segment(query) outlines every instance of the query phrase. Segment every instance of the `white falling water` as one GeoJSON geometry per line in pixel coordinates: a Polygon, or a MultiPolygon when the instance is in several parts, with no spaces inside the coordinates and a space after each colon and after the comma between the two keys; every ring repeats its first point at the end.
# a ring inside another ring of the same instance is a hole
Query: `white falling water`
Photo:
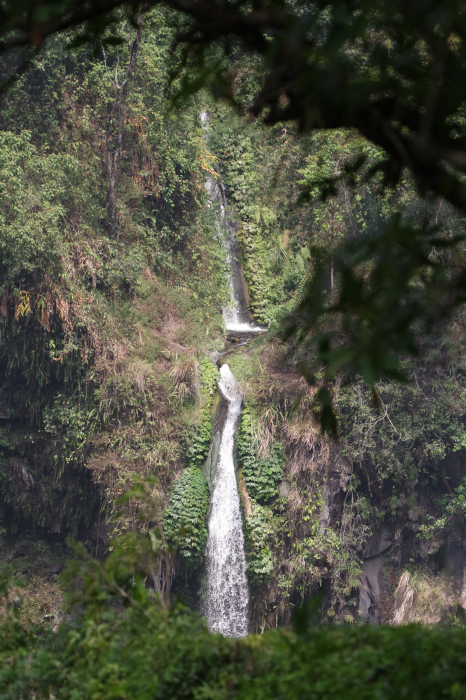
{"type": "MultiPolygon", "coordinates": [[[[232,637],[247,636],[249,594],[246,573],[246,564],[240,504],[236,480],[233,454],[236,431],[242,407],[242,398],[236,380],[229,366],[225,364],[221,368],[221,380],[218,386],[229,403],[221,440],[218,463],[213,488],[206,555],[207,570],[204,588],[204,612],[210,632],[232,637]]],[[[226,329],[233,332],[263,332],[263,328],[250,324],[241,277],[241,267],[239,262],[236,238],[236,223],[228,213],[223,184],[219,178],[211,174],[206,183],[210,206],[217,205],[216,225],[219,238],[225,246],[230,280],[230,301],[223,310],[226,329]]],[[[200,117],[207,136],[208,112],[202,112],[200,117]]]]}
{"type": "MultiPolygon", "coordinates": [[[[232,275],[230,275],[230,279],[231,293],[230,302],[223,310],[223,316],[226,328],[228,331],[243,332],[263,332],[265,329],[255,326],[254,326],[247,322],[240,322],[239,315],[238,306],[235,302],[235,296],[233,286],[232,275]]],[[[227,262],[230,263],[229,256],[227,254],[227,262]]]]}
{"type": "MultiPolygon", "coordinates": [[[[223,316],[227,330],[237,332],[257,333],[264,332],[263,328],[250,324],[247,308],[242,298],[237,246],[235,232],[235,227],[231,220],[226,216],[226,201],[223,184],[218,177],[210,175],[205,184],[208,195],[208,206],[218,204],[218,214],[216,220],[216,225],[219,238],[225,246],[227,254],[226,259],[229,271],[230,293],[230,300],[223,309],[223,316]]],[[[199,116],[207,137],[207,131],[209,120],[207,111],[202,111],[199,116]]]]}
{"type": "Polygon", "coordinates": [[[221,368],[220,389],[229,402],[228,410],[221,441],[219,459],[214,484],[212,499],[212,508],[208,526],[207,561],[207,576],[205,588],[205,613],[209,631],[232,637],[240,637],[248,634],[248,607],[249,595],[246,574],[246,565],[239,496],[236,481],[233,454],[236,429],[241,412],[242,400],[238,386],[229,366],[225,364],[221,368]]]}

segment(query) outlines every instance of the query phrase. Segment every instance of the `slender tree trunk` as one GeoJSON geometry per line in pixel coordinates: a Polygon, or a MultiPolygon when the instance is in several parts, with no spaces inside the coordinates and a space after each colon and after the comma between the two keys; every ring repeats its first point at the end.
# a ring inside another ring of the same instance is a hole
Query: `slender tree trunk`
{"type": "Polygon", "coordinates": [[[331,291],[333,294],[334,286],[334,242],[335,238],[334,219],[334,211],[331,214],[331,291]]]}
{"type": "Polygon", "coordinates": [[[142,29],[145,13],[141,13],[139,20],[135,39],[132,45],[130,59],[123,84],[118,84],[118,66],[115,73],[115,79],[112,83],[116,90],[116,97],[106,125],[106,163],[109,187],[107,198],[107,206],[110,234],[119,239],[118,223],[115,205],[115,195],[118,173],[118,164],[122,149],[124,122],[129,83],[135,67],[140,49],[142,29]],[[118,120],[118,128],[113,156],[111,152],[112,128],[116,119],[118,120]]]}
{"type": "Polygon", "coordinates": [[[333,242],[332,240],[331,255],[331,291],[333,294],[334,286],[334,265],[333,246],[333,242]]]}

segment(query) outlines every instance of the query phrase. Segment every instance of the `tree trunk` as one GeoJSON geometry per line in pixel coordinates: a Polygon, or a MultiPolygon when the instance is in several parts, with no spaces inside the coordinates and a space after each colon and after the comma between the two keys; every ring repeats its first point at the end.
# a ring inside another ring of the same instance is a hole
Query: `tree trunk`
{"type": "Polygon", "coordinates": [[[140,49],[142,29],[144,18],[144,13],[141,13],[139,20],[135,39],[132,45],[130,59],[124,80],[121,86],[118,82],[118,66],[115,73],[115,81],[111,81],[116,90],[116,96],[106,127],[106,163],[109,186],[106,205],[107,207],[109,223],[109,228],[111,235],[119,239],[118,223],[115,205],[115,195],[118,172],[118,164],[122,149],[124,120],[126,108],[126,102],[128,91],[129,81],[134,71],[140,49]],[[111,135],[114,118],[117,114],[118,121],[118,128],[114,153],[111,155],[111,135]]]}
{"type": "Polygon", "coordinates": [[[331,215],[331,293],[333,293],[334,287],[334,244],[335,238],[334,217],[334,213],[332,210],[331,215]]]}
{"type": "Polygon", "coordinates": [[[333,294],[334,286],[334,264],[333,247],[333,243],[332,241],[331,256],[331,291],[333,294]]]}

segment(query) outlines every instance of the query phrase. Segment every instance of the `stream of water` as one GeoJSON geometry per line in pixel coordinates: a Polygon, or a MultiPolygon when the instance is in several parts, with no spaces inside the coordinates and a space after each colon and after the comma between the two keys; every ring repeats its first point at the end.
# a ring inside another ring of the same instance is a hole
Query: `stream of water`
{"type": "MultiPolygon", "coordinates": [[[[226,250],[226,259],[229,271],[230,293],[230,299],[223,309],[223,317],[228,331],[239,333],[258,333],[263,332],[264,328],[251,324],[245,296],[245,282],[240,261],[236,236],[237,222],[234,213],[228,209],[225,193],[225,187],[219,175],[211,174],[205,184],[209,199],[208,207],[216,206],[216,226],[219,238],[226,250]]],[[[203,111],[200,115],[201,122],[206,132],[206,139],[209,120],[207,112],[203,111]]]]}
{"type": "Polygon", "coordinates": [[[229,402],[227,415],[221,440],[219,458],[213,489],[211,513],[208,526],[207,561],[207,573],[205,603],[205,612],[208,626],[211,632],[218,632],[226,636],[239,637],[248,634],[248,609],[249,595],[246,574],[246,564],[240,504],[236,480],[233,455],[235,436],[242,405],[242,398],[234,376],[228,365],[224,364],[221,368],[220,389],[229,402]]]}
{"type": "MultiPolygon", "coordinates": [[[[246,563],[240,503],[235,473],[234,456],[235,437],[242,407],[242,397],[236,380],[229,366],[225,364],[220,369],[221,379],[218,387],[229,403],[221,440],[218,463],[213,485],[206,554],[207,569],[204,590],[204,611],[210,631],[232,637],[247,636],[249,624],[249,593],[246,572],[246,563]]],[[[227,330],[236,334],[250,334],[264,330],[251,324],[245,297],[245,285],[238,256],[236,237],[236,220],[228,211],[223,184],[219,177],[211,175],[206,183],[209,199],[209,206],[216,206],[216,225],[219,237],[226,249],[230,281],[230,299],[222,312],[227,330]]],[[[208,125],[208,118],[205,112],[200,115],[203,125],[208,125]]]]}

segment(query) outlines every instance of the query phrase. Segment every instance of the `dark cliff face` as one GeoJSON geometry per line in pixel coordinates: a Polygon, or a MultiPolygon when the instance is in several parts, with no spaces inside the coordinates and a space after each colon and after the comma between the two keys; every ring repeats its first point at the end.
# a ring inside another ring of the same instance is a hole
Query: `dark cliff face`
{"type": "MultiPolygon", "coordinates": [[[[383,482],[371,481],[366,470],[362,467],[357,470],[361,480],[361,486],[367,497],[375,517],[371,523],[371,533],[359,551],[362,571],[360,575],[357,596],[358,611],[362,620],[374,624],[393,623],[397,605],[397,589],[402,573],[407,571],[412,577],[419,573],[426,587],[433,590],[425,592],[430,601],[416,601],[416,590],[413,591],[413,599],[401,622],[415,621],[428,623],[440,622],[458,614],[458,606],[466,610],[466,528],[461,514],[453,513],[447,527],[436,536],[428,539],[422,536],[422,526],[440,517],[439,498],[443,493],[452,494],[460,485],[466,473],[464,462],[459,453],[451,453],[435,467],[436,480],[424,473],[397,489],[394,499],[394,485],[389,481],[383,482]],[[443,600],[432,600],[439,595],[443,600]]],[[[321,522],[324,527],[339,529],[346,489],[341,484],[341,469],[336,467],[324,492],[324,503],[321,514],[321,522]]]]}
{"type": "Polygon", "coordinates": [[[247,553],[253,570],[260,561],[262,574],[251,579],[251,607],[253,631],[290,624],[293,610],[311,595],[322,594],[321,619],[352,624],[362,621],[378,624],[416,621],[428,624],[460,621],[466,600],[464,570],[466,563],[466,529],[464,525],[464,483],[466,468],[458,436],[462,436],[461,380],[454,385],[455,394],[440,391],[448,376],[438,372],[439,392],[426,367],[420,390],[415,383],[402,388],[385,387],[383,411],[374,407],[362,392],[360,384],[334,388],[339,395],[341,433],[338,441],[323,439],[312,411],[312,393],[289,362],[279,345],[252,346],[232,354],[231,367],[244,384],[246,408],[254,414],[264,450],[273,439],[280,439],[286,458],[284,474],[275,496],[262,503],[257,512],[246,490],[242,495],[243,505],[257,530],[255,543],[247,553]],[[445,408],[442,399],[450,402],[445,408]]]}

